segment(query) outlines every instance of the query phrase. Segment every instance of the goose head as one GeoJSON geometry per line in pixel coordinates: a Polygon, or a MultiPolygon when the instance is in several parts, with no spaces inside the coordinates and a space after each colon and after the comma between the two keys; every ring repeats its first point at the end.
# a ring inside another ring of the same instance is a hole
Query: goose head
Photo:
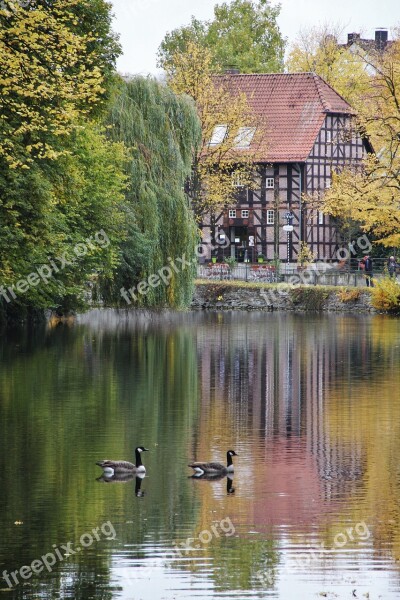
{"type": "Polygon", "coordinates": [[[148,449],[142,446],[140,446],[135,448],[135,453],[140,453],[145,451],[149,451],[148,449]]]}
{"type": "Polygon", "coordinates": [[[233,450],[228,450],[227,454],[231,456],[231,457],[234,456],[238,456],[236,452],[233,450]]]}

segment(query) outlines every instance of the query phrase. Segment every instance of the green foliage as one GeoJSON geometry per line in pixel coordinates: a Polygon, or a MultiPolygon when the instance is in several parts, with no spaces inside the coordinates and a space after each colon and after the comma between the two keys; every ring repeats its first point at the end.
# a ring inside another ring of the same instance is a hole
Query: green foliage
{"type": "Polygon", "coordinates": [[[126,180],[123,168],[126,154],[122,144],[109,142],[99,128],[91,123],[71,134],[66,147],[68,152],[54,161],[35,161],[29,170],[0,168],[0,284],[8,289],[53,260],[60,270],[44,282],[31,286],[9,304],[4,297],[2,303],[3,317],[21,317],[37,308],[58,307],[62,310],[83,306],[87,282],[95,275],[111,273],[119,261],[118,245],[125,236],[125,218],[122,210],[126,180]],[[102,244],[95,243],[81,256],[75,256],[74,247],[103,229],[109,243],[102,236],[102,244]],[[65,255],[69,260],[73,259],[75,264],[62,267],[59,258],[65,255]]]}
{"type": "MultiPolygon", "coordinates": [[[[120,288],[129,289],[171,263],[169,259],[183,258],[193,259],[197,235],[195,224],[183,189],[186,179],[190,175],[192,151],[199,141],[200,129],[196,111],[192,102],[187,98],[179,98],[168,88],[159,84],[154,80],[138,77],[121,86],[110,113],[111,133],[113,139],[123,141],[130,150],[130,159],[127,168],[129,187],[126,196],[126,210],[129,229],[128,238],[122,247],[122,263],[114,278],[103,282],[102,292],[109,302],[123,302],[120,295],[120,288]]],[[[169,305],[174,306],[185,306],[190,302],[192,291],[193,267],[173,271],[169,285],[151,288],[147,294],[140,297],[140,303],[147,306],[169,305]]]]}
{"type": "Polygon", "coordinates": [[[388,276],[386,276],[379,280],[375,280],[374,288],[371,288],[372,298],[372,304],[375,309],[385,311],[396,313],[400,313],[400,286],[396,279],[388,276]]]}
{"type": "Polygon", "coordinates": [[[280,5],[272,6],[268,0],[236,0],[232,2],[214,6],[214,20],[202,22],[192,17],[191,23],[166,34],[160,46],[158,54],[158,63],[163,69],[177,51],[184,52],[189,42],[204,46],[212,52],[214,69],[221,72],[228,67],[235,67],[244,73],[279,72],[283,70],[283,59],[285,43],[281,35],[277,21],[280,11],[280,5]]]}
{"type": "Polygon", "coordinates": [[[238,263],[234,257],[228,257],[224,259],[224,261],[229,267],[231,271],[236,267],[238,263]]]}
{"type": "Polygon", "coordinates": [[[329,295],[329,291],[317,286],[309,287],[302,286],[304,287],[296,287],[289,290],[289,295],[291,300],[294,305],[302,308],[305,310],[318,311],[322,310],[325,302],[329,295]]]}

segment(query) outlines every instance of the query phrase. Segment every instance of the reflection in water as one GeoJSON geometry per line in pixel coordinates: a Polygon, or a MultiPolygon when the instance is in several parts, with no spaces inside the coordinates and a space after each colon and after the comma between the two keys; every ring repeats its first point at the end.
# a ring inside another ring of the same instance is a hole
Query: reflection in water
{"type": "Polygon", "coordinates": [[[212,482],[219,481],[226,478],[226,490],[227,494],[232,494],[235,492],[235,488],[233,488],[233,477],[229,475],[225,474],[207,474],[195,473],[188,478],[200,481],[210,481],[212,482]]]}
{"type": "Polygon", "coordinates": [[[400,430],[400,321],[388,317],[322,316],[228,313],[130,313],[126,311],[104,311],[82,316],[75,325],[9,334],[0,344],[0,524],[0,573],[29,565],[57,545],[72,541],[110,520],[118,533],[115,540],[96,539],[92,545],[17,586],[6,597],[26,599],[59,597],[80,599],[163,598],[257,597],[265,591],[273,598],[313,597],[322,592],[348,598],[355,588],[357,596],[396,598],[400,591],[398,563],[400,559],[400,430]],[[146,481],[139,479],[101,476],[98,481],[128,485],[97,485],[94,462],[99,455],[126,456],[141,442],[149,448],[146,481]],[[195,455],[224,463],[226,448],[236,448],[235,487],[231,477],[187,477],[187,462],[195,455]],[[353,532],[363,522],[372,534],[362,539],[353,532]],[[312,549],[323,547],[322,557],[308,561],[312,549]],[[228,518],[235,530],[223,531],[228,518]]]}

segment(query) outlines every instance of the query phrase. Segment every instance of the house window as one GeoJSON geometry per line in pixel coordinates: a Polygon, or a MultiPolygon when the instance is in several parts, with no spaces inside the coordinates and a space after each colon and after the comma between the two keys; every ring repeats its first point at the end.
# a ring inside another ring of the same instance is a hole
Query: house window
{"type": "Polygon", "coordinates": [[[274,187],[274,178],[266,178],[266,188],[273,189],[274,187]]]}
{"type": "Polygon", "coordinates": [[[242,173],[239,171],[234,171],[232,174],[232,186],[235,187],[244,187],[243,179],[242,177],[242,173]]]}
{"type": "Polygon", "coordinates": [[[209,146],[214,146],[218,145],[223,142],[226,136],[228,128],[227,125],[218,125],[214,127],[214,129],[211,138],[209,142],[209,146]]]}
{"type": "Polygon", "coordinates": [[[249,210],[242,210],[241,213],[242,218],[247,219],[249,216],[249,210]]]}
{"type": "Polygon", "coordinates": [[[332,132],[330,131],[326,131],[326,141],[327,143],[331,143],[332,139],[332,132]]]}
{"type": "Polygon", "coordinates": [[[229,216],[229,218],[236,218],[236,209],[230,209],[228,214],[229,216]]]}
{"type": "Polygon", "coordinates": [[[323,225],[324,223],[324,213],[319,211],[318,214],[318,223],[319,225],[323,225]]]}
{"type": "Polygon", "coordinates": [[[235,148],[240,149],[248,148],[252,142],[256,129],[255,127],[240,127],[237,136],[235,137],[234,144],[235,148]]]}
{"type": "Polygon", "coordinates": [[[267,210],[267,224],[269,225],[273,225],[274,223],[274,210],[267,210]]]}

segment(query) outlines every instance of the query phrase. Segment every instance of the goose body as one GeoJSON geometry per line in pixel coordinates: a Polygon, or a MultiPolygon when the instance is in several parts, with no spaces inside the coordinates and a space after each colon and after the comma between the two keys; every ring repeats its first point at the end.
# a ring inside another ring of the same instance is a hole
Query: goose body
{"type": "Polygon", "coordinates": [[[214,476],[223,475],[234,472],[234,467],[232,461],[232,457],[238,455],[232,450],[228,450],[227,455],[227,466],[224,466],[223,464],[215,462],[210,462],[206,463],[202,462],[194,462],[189,464],[188,466],[194,469],[195,473],[199,476],[203,475],[214,476]]]}
{"type": "Polygon", "coordinates": [[[136,464],[126,461],[121,461],[105,460],[96,462],[96,464],[102,468],[104,473],[109,477],[115,474],[128,473],[136,474],[137,473],[145,473],[146,471],[145,467],[142,463],[141,456],[142,451],[149,451],[144,447],[137,447],[135,450],[136,464]]]}

